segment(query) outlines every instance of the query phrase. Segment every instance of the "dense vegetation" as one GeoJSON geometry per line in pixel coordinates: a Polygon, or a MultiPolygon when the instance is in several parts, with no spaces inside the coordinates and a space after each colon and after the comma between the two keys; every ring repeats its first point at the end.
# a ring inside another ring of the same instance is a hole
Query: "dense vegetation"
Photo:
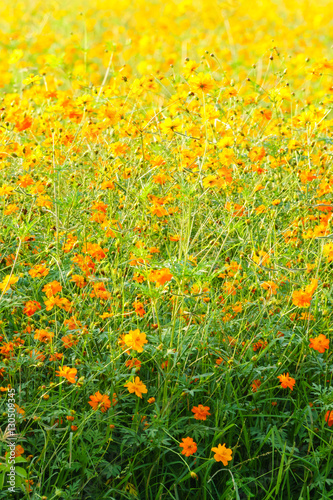
{"type": "Polygon", "coordinates": [[[332,294],[333,231],[332,106],[333,102],[332,3],[321,0],[232,2],[127,0],[52,2],[25,0],[0,4],[0,365],[1,429],[0,498],[153,500],[282,499],[317,500],[333,498],[332,294]],[[16,484],[10,489],[8,472],[15,461],[16,484]],[[14,439],[9,426],[13,414],[17,425],[14,439]]]}

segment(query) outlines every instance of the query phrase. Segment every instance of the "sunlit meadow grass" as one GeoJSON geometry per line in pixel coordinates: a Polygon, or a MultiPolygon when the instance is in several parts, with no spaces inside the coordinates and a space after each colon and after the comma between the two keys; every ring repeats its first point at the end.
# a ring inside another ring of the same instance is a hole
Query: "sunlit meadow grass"
{"type": "Polygon", "coordinates": [[[321,500],[333,498],[333,486],[332,291],[332,153],[333,60],[331,55],[333,6],[326,1],[254,2],[127,1],[43,2],[24,0],[0,5],[0,328],[1,425],[0,498],[42,500],[68,499],[188,500],[271,499],[321,500]],[[15,468],[15,486],[10,484],[9,467],[15,468]],[[15,415],[15,436],[8,422],[15,415]]]}

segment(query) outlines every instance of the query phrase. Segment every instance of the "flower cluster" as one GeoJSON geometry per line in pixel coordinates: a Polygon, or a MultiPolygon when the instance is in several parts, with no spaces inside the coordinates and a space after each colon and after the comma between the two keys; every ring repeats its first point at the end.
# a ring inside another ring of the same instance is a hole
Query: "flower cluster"
{"type": "MultiPolygon", "coordinates": [[[[13,410],[20,434],[12,453],[17,473],[15,494],[31,498],[74,497],[107,498],[111,495],[136,498],[160,498],[169,494],[176,498],[232,496],[237,485],[240,497],[304,496],[305,491],[316,500],[327,497],[330,473],[330,432],[333,424],[332,391],[332,309],[333,157],[332,4],[328,0],[244,1],[165,0],[40,2],[24,0],[0,4],[0,235],[0,396],[4,402],[14,387],[18,396],[13,410]],[[275,474],[277,452],[288,453],[288,465],[275,474]],[[227,475],[218,472],[228,466],[227,475]]],[[[4,447],[10,440],[6,411],[0,413],[4,447]]],[[[4,481],[8,470],[5,458],[1,470],[4,481]]]]}

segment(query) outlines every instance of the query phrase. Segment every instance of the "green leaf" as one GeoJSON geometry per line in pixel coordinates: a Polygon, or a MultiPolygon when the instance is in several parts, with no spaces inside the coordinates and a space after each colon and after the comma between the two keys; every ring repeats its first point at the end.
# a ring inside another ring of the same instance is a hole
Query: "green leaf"
{"type": "Polygon", "coordinates": [[[15,471],[16,475],[17,475],[21,477],[25,478],[27,477],[27,473],[26,470],[21,467],[15,467],[15,471]]]}

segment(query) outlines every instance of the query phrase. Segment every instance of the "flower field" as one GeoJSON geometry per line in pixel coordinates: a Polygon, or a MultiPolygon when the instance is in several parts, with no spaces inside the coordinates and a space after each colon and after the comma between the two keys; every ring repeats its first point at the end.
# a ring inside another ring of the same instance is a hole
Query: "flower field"
{"type": "Polygon", "coordinates": [[[5,1],[0,6],[0,400],[1,404],[0,499],[64,500],[246,500],[333,500],[333,359],[332,354],[333,274],[333,3],[327,0],[249,1],[225,0],[99,0],[5,1]]]}

